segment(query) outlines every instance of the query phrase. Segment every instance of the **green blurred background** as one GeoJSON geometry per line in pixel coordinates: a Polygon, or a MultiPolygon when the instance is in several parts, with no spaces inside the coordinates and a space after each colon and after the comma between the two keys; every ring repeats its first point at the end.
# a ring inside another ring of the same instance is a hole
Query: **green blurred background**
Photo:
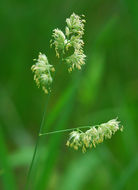
{"type": "Polygon", "coordinates": [[[64,190],[117,189],[138,189],[138,116],[137,112],[138,100],[138,0],[132,0],[44,0],[17,0],[1,0],[0,3],[0,105],[0,189],[9,190],[24,189],[27,182],[26,189],[33,190],[64,190]],[[50,49],[49,44],[53,29],[58,28],[64,30],[65,26],[65,19],[70,16],[74,12],[80,15],[84,13],[86,20],[84,40],[85,44],[84,50],[87,57],[86,64],[80,72],[76,71],[69,75],[66,66],[61,64],[55,57],[54,49],[50,49]],[[50,131],[87,125],[99,124],[114,118],[118,117],[124,127],[124,133],[119,132],[109,140],[84,154],[68,149],[65,145],[69,133],[54,134],[40,137],[37,146],[35,157],[29,177],[27,178],[29,168],[32,158],[44,110],[45,110],[42,132],[50,131]],[[51,64],[55,65],[56,72],[51,95],[44,95],[42,91],[37,88],[33,80],[33,75],[30,69],[33,63],[33,59],[37,57],[39,52],[46,53],[51,64]]]}

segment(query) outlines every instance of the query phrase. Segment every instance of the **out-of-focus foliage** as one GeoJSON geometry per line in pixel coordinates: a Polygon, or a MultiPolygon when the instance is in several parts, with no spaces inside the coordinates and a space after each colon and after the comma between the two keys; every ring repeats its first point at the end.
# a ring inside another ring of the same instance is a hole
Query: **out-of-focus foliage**
{"type": "Polygon", "coordinates": [[[50,131],[87,125],[93,125],[102,123],[118,116],[119,119],[124,127],[124,132],[115,134],[110,140],[98,145],[96,149],[92,149],[83,155],[80,150],[76,152],[66,147],[65,144],[68,137],[68,133],[46,135],[39,138],[34,161],[28,182],[29,189],[50,190],[71,190],[110,189],[137,189],[138,169],[138,127],[137,129],[138,121],[137,113],[138,101],[138,52],[138,5],[137,0],[119,0],[115,1],[111,0],[76,0],[26,1],[20,0],[18,1],[0,0],[0,23],[1,23],[0,36],[0,116],[0,190],[22,189],[26,185],[28,169],[30,165],[43,113],[45,111],[41,132],[44,133],[50,131]],[[51,38],[53,29],[59,28],[63,31],[66,24],[65,19],[70,16],[73,12],[79,15],[84,14],[86,20],[84,38],[84,53],[87,55],[86,62],[81,71],[75,71],[69,75],[65,65],[60,62],[55,56],[55,50],[49,48],[49,42],[51,38]],[[34,58],[36,58],[39,52],[46,53],[51,64],[56,68],[55,77],[52,84],[50,95],[46,95],[36,88],[31,70],[34,58]]]}

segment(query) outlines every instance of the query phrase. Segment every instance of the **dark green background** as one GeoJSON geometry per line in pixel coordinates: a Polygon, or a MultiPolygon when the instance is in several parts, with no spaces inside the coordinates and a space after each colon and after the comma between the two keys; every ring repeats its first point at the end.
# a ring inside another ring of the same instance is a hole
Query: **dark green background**
{"type": "Polygon", "coordinates": [[[23,0],[13,1],[2,0],[0,3],[0,129],[0,189],[23,189],[26,183],[26,178],[28,170],[32,157],[34,148],[46,102],[48,102],[43,131],[44,132],[66,128],[77,127],[83,125],[92,125],[102,123],[114,118],[118,117],[124,127],[124,133],[118,132],[112,139],[107,141],[83,155],[80,151],[76,152],[67,148],[65,144],[68,137],[68,133],[57,134],[49,136],[45,136],[39,139],[39,144],[37,148],[36,161],[33,166],[29,181],[29,189],[68,190],[113,189],[138,189],[138,127],[138,76],[138,0],[90,0],[32,0],[23,0]],[[74,12],[80,15],[84,13],[86,20],[84,40],[85,44],[84,51],[87,56],[86,63],[81,72],[75,71],[68,75],[67,66],[60,62],[55,57],[54,49],[50,49],[49,44],[53,29],[58,28],[64,30],[65,26],[65,19],[70,16],[74,12]],[[37,57],[39,52],[46,53],[50,63],[56,67],[56,71],[52,91],[50,96],[45,95],[41,90],[37,88],[33,80],[33,75],[30,69],[33,63],[33,59],[37,57]],[[46,154],[48,158],[43,158],[46,154]]]}

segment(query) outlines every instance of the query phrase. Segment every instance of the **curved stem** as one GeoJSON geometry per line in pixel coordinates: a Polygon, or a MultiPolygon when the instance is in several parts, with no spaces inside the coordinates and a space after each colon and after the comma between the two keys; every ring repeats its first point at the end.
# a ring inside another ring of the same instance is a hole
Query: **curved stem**
{"type": "Polygon", "coordinates": [[[29,169],[28,175],[27,176],[27,180],[25,189],[28,189],[29,185],[29,181],[30,179],[31,173],[35,158],[36,154],[39,141],[39,139],[40,135],[39,135],[41,132],[44,122],[45,114],[46,114],[46,110],[49,100],[50,95],[49,97],[48,95],[48,98],[46,102],[44,111],[41,124],[39,130],[39,132],[37,138],[35,147],[32,159],[29,169]]]}

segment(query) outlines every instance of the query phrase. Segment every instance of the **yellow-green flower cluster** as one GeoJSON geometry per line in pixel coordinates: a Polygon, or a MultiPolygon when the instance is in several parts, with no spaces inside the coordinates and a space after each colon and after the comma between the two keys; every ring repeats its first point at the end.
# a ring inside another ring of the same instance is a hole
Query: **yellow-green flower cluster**
{"type": "Polygon", "coordinates": [[[114,119],[112,120],[111,120],[106,123],[101,124],[96,127],[95,126],[90,128],[90,129],[85,132],[79,131],[81,130],[71,132],[70,135],[69,139],[66,144],[68,146],[75,149],[76,150],[78,150],[78,148],[81,148],[83,153],[85,153],[88,148],[96,147],[97,144],[102,143],[104,139],[110,139],[115,132],[120,129],[122,131],[123,128],[118,126],[120,122],[116,120],[118,119],[114,119]]]}
{"type": "Polygon", "coordinates": [[[85,60],[86,56],[84,53],[83,49],[84,43],[82,39],[82,37],[84,33],[84,26],[85,20],[80,17],[74,13],[69,17],[71,18],[67,18],[66,21],[67,25],[65,29],[65,35],[61,30],[57,29],[53,30],[53,39],[50,44],[55,46],[56,55],[58,58],[64,54],[65,54],[65,58],[61,59],[64,61],[68,64],[68,69],[70,73],[74,68],[81,69],[81,66],[85,64],[85,60]],[[73,52],[71,55],[67,56],[66,55],[70,48],[73,48],[73,52]]]}
{"type": "Polygon", "coordinates": [[[52,79],[53,81],[51,74],[51,70],[52,72],[54,71],[54,67],[53,66],[49,64],[48,60],[45,54],[42,54],[40,52],[37,60],[35,60],[36,62],[31,68],[34,73],[34,80],[35,80],[38,87],[40,87],[41,86],[44,92],[47,94],[51,83],[52,83],[52,79]]]}

